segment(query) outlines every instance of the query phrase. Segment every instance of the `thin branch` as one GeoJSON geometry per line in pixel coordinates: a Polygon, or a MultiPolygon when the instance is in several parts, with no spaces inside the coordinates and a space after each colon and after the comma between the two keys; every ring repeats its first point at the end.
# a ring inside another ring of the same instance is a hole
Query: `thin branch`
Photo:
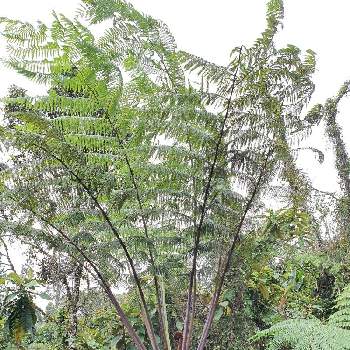
{"type": "MultiPolygon", "coordinates": [[[[136,198],[141,214],[141,219],[146,240],[150,263],[153,271],[153,275],[154,283],[156,294],[161,333],[162,333],[163,346],[167,349],[165,350],[170,349],[170,345],[168,341],[167,342],[168,337],[165,333],[165,321],[163,316],[164,314],[162,299],[161,294],[161,288],[158,277],[159,272],[155,260],[155,251],[153,246],[150,242],[147,219],[145,217],[143,213],[143,204],[142,202],[138,184],[137,185],[136,177],[129,158],[126,152],[124,145],[118,132],[115,128],[111,120],[107,116],[107,119],[112,129],[112,133],[116,138],[120,147],[123,151],[125,161],[127,165],[130,176],[134,189],[136,193],[136,198]]],[[[154,336],[153,346],[159,348],[154,336]]]]}
{"type": "MultiPolygon", "coordinates": [[[[118,232],[115,232],[115,228],[114,225],[111,225],[107,215],[104,209],[102,213],[113,232],[122,246],[132,271],[132,274],[136,283],[141,303],[141,309],[143,316],[148,336],[149,336],[153,350],[159,350],[158,344],[156,338],[152,323],[148,310],[143,291],[131,257],[128,252],[126,245],[123,242],[123,244],[118,232]]],[[[136,191],[137,199],[140,208],[142,213],[142,204],[133,171],[130,164],[129,159],[125,151],[123,143],[118,133],[110,119],[107,114],[105,116],[111,127],[112,132],[112,136],[116,137],[119,145],[123,149],[125,158],[134,187],[136,191]]],[[[142,214],[142,220],[150,256],[150,260],[152,267],[155,272],[155,265],[153,255],[149,245],[149,239],[147,225],[144,217],[142,214]]],[[[156,273],[155,274],[155,284],[157,296],[157,300],[159,301],[159,282],[158,284],[156,273]]],[[[88,85],[88,87],[92,93],[96,100],[98,100],[98,97],[95,91],[88,85]]],[[[99,209],[101,210],[96,197],[90,195],[90,196],[96,204],[99,209]]],[[[162,320],[160,320],[161,325],[161,329],[164,330],[162,320]]]]}
{"type": "Polygon", "coordinates": [[[234,73],[231,87],[229,93],[229,98],[224,118],[221,126],[218,140],[216,144],[214,158],[211,165],[206,186],[204,190],[204,198],[198,226],[194,238],[194,245],[192,265],[192,269],[190,273],[190,277],[188,291],[188,297],[187,302],[182,346],[182,350],[188,350],[191,344],[191,329],[192,319],[194,318],[195,304],[195,295],[196,293],[195,286],[198,252],[201,234],[202,229],[207,209],[207,203],[211,189],[211,185],[220,152],[220,148],[224,135],[225,128],[227,120],[230,114],[230,109],[232,102],[233,95],[236,84],[237,77],[241,59],[242,46],[239,51],[237,66],[234,73]]]}
{"type": "Polygon", "coordinates": [[[88,186],[80,176],[74,171],[59,157],[54,154],[50,151],[39,145],[36,146],[41,149],[59,162],[85,191],[92,200],[97,208],[100,212],[114,235],[117,239],[123,250],[126,257],[136,284],[140,298],[142,311],[145,317],[144,322],[154,350],[158,350],[158,347],[150,316],[148,311],[144,293],[142,289],[140,280],[137,273],[134,262],[127,248],[126,244],[121,237],[119,231],[113,224],[109,216],[98,200],[97,198],[88,186]]]}
{"type": "Polygon", "coordinates": [[[2,237],[0,237],[0,242],[1,242],[3,246],[5,251],[5,255],[8,262],[8,265],[13,272],[17,274],[16,270],[14,266],[10,257],[8,247],[6,243],[2,237]]]}
{"type": "Polygon", "coordinates": [[[46,224],[60,234],[69,244],[73,246],[91,267],[97,276],[100,281],[101,285],[105,291],[108,297],[115,308],[119,316],[122,323],[127,330],[135,345],[139,350],[146,350],[146,348],[143,344],[140,338],[135,331],[114,295],[108,283],[96,265],[78,245],[61,229],[57,226],[38,214],[34,211],[30,210],[37,218],[46,224]]]}
{"type": "Polygon", "coordinates": [[[312,191],[323,194],[332,198],[333,200],[338,201],[339,199],[335,194],[335,193],[322,190],[318,189],[314,187],[312,187],[311,190],[312,191]]]}
{"type": "Polygon", "coordinates": [[[262,183],[263,177],[265,176],[269,158],[272,153],[272,148],[267,154],[264,164],[262,164],[260,173],[252,192],[244,210],[240,220],[236,227],[230,246],[226,255],[224,259],[224,265],[220,273],[221,265],[220,263],[218,273],[219,277],[216,284],[215,290],[211,299],[209,310],[200,341],[197,350],[203,350],[206,344],[207,339],[209,332],[211,326],[213,321],[216,308],[222,289],[226,274],[230,266],[231,261],[233,253],[239,240],[240,234],[242,229],[248,213],[251,208],[256,196],[258,193],[262,183]]]}

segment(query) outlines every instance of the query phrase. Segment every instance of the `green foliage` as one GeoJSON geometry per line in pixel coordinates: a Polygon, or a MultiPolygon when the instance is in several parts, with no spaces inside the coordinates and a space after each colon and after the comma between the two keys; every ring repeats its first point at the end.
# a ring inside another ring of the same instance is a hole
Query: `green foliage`
{"type": "Polygon", "coordinates": [[[37,321],[37,308],[33,300],[36,295],[40,295],[40,293],[36,292],[36,288],[41,286],[39,282],[34,279],[30,273],[27,277],[23,277],[14,272],[12,272],[2,278],[2,283],[4,287],[1,294],[1,302],[2,316],[4,319],[4,326],[3,330],[6,336],[17,344],[20,345],[27,334],[33,336],[35,331],[35,325],[37,321]]]}
{"type": "Polygon", "coordinates": [[[348,285],[337,298],[336,303],[336,311],[329,317],[328,324],[345,329],[349,329],[350,321],[350,288],[348,285]]]}
{"type": "Polygon", "coordinates": [[[5,325],[5,331],[14,339],[16,343],[20,343],[26,333],[30,333],[33,334],[35,324],[37,319],[36,312],[31,299],[26,294],[22,294],[17,297],[15,301],[11,302],[7,302],[8,314],[7,319],[5,325]]]}
{"type": "Polygon", "coordinates": [[[281,239],[290,239],[295,237],[306,236],[310,233],[310,219],[307,213],[300,210],[301,209],[283,209],[276,212],[269,211],[264,229],[266,233],[274,236],[274,238],[281,239]]]}
{"type": "MultiPolygon", "coordinates": [[[[210,295],[227,274],[223,295],[208,310],[214,312],[213,336],[209,340],[210,347],[247,347],[242,333],[250,334],[291,315],[327,317],[333,301],[336,277],[323,264],[324,252],[314,243],[322,237],[319,203],[310,182],[296,165],[296,156],[303,148],[297,147],[321,119],[319,113],[328,118],[328,132],[332,138],[342,136],[334,122],[338,101],[348,92],[345,88],[324,106],[315,107],[304,119],[304,111],[314,91],[315,52],[308,50],[303,54],[295,45],[278,48],[273,40],[282,23],[284,13],[283,0],[270,0],[267,4],[266,28],[251,47],[234,47],[227,66],[220,66],[199,57],[178,50],[174,38],[165,24],[139,12],[132,5],[120,0],[85,0],[74,20],[55,12],[49,25],[39,22],[37,26],[1,17],[2,34],[8,45],[7,65],[34,82],[47,84],[49,90],[42,96],[30,97],[23,89],[12,87],[4,100],[5,114],[0,129],[2,145],[9,156],[1,170],[1,230],[29,246],[37,259],[40,252],[41,275],[57,290],[55,304],[58,309],[40,324],[32,348],[108,349],[113,348],[137,349],[179,346],[185,319],[189,269],[193,258],[197,307],[194,313],[193,338],[199,338],[207,315],[210,295]],[[99,305],[103,298],[100,289],[92,301],[90,279],[98,282],[114,306],[117,314],[107,305],[99,305]],[[92,26],[102,22],[106,29],[100,37],[94,37],[92,26]],[[285,209],[269,210],[269,196],[285,209]],[[121,289],[126,292],[116,297],[112,291],[121,289]],[[327,279],[326,288],[321,289],[321,278],[327,279]]],[[[326,347],[345,349],[345,340],[335,335],[347,337],[347,295],[343,294],[337,301],[339,309],[326,323],[315,319],[279,322],[255,338],[272,337],[271,350],[288,344],[300,349],[326,347]]],[[[25,333],[33,333],[36,317],[32,282],[12,275],[17,291],[11,302],[6,302],[7,311],[4,321],[10,335],[20,344],[25,333]]],[[[321,158],[322,152],[310,147],[321,158]]]]}
{"type": "Polygon", "coordinates": [[[337,299],[336,306],[337,311],[330,316],[328,322],[324,323],[317,319],[292,319],[277,323],[268,329],[260,332],[252,339],[256,341],[266,338],[272,340],[268,340],[268,349],[283,349],[286,347],[293,349],[334,349],[336,350],[349,349],[350,345],[349,319],[350,311],[350,301],[349,287],[346,287],[337,299]]]}
{"type": "Polygon", "coordinates": [[[305,320],[301,319],[291,319],[277,324],[265,331],[259,332],[255,339],[256,340],[269,337],[274,338],[269,342],[268,349],[274,349],[279,350],[287,348],[304,350],[309,349],[335,349],[340,350],[345,349],[349,349],[350,333],[346,330],[330,325],[325,325],[316,319],[305,320]]]}

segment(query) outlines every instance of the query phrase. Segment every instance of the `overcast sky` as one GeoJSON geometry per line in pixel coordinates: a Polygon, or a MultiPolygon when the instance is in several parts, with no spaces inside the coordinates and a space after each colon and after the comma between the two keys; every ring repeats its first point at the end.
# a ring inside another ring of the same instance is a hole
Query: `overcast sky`
{"type": "MultiPolygon", "coordinates": [[[[133,4],[142,11],[166,22],[174,34],[179,48],[219,63],[224,64],[228,62],[228,55],[234,46],[251,43],[264,28],[265,22],[265,0],[218,0],[214,1],[204,0],[132,0],[133,4]]],[[[278,37],[279,44],[291,43],[303,49],[313,49],[317,54],[318,62],[315,80],[317,86],[313,102],[320,102],[333,95],[344,81],[350,78],[350,48],[349,39],[350,35],[349,22],[350,0],[285,0],[285,14],[284,29],[278,37]]],[[[46,23],[50,23],[50,14],[52,10],[63,13],[68,16],[73,16],[80,1],[76,0],[13,0],[0,3],[0,15],[30,21],[40,20],[46,23]]],[[[331,191],[336,188],[336,179],[331,152],[326,152],[326,162],[319,166],[312,155],[301,157],[301,164],[318,188],[331,191]]],[[[1,67],[0,92],[2,96],[6,93],[7,87],[12,83],[28,88],[33,95],[33,90],[30,83],[1,67]]],[[[345,104],[339,119],[343,126],[345,135],[350,135],[350,124],[347,111],[350,111],[350,98],[345,104]]],[[[310,145],[318,147],[325,152],[325,140],[322,132],[316,131],[310,140],[310,145]]],[[[0,41],[0,56],[5,56],[4,43],[0,41]]]]}

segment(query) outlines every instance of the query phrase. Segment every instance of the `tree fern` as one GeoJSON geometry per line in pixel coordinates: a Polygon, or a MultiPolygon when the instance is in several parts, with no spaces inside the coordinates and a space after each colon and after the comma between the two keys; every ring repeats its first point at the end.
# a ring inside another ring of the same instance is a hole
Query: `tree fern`
{"type": "Polygon", "coordinates": [[[336,301],[336,310],[330,317],[328,321],[328,324],[345,329],[349,329],[350,321],[350,287],[348,286],[341,292],[336,301]]]}
{"type": "MultiPolygon", "coordinates": [[[[48,94],[39,97],[11,96],[4,101],[8,109],[2,133],[12,157],[2,175],[4,205],[30,224],[40,224],[53,242],[58,242],[60,237],[69,243],[68,253],[74,257],[81,256],[99,280],[139,349],[145,348],[132,328],[111,289],[110,284],[119,284],[114,272],[125,273],[129,267],[133,279],[129,286],[138,292],[143,317],[153,349],[158,350],[140,277],[147,274],[169,276],[176,266],[192,267],[189,295],[195,301],[196,285],[201,285],[201,269],[210,266],[211,278],[219,277],[208,320],[199,349],[204,347],[226,272],[230,266],[232,255],[242,236],[248,235],[256,220],[253,210],[262,206],[259,200],[275,177],[289,183],[290,201],[296,209],[305,205],[309,185],[295,166],[292,149],[308,132],[308,124],[303,123],[300,116],[313,91],[314,54],[309,50],[304,58],[299,49],[291,45],[281,49],[276,48],[273,40],[283,17],[283,2],[272,0],[268,2],[267,28],[251,47],[239,47],[234,49],[227,67],[221,67],[189,54],[178,51],[173,37],[165,24],[141,13],[124,1],[86,0],[79,14],[93,24],[106,21],[108,27],[100,39],[95,39],[87,24],[54,13],[51,26],[35,26],[7,19],[1,20],[9,47],[8,64],[26,77],[49,85],[48,94]],[[102,253],[109,257],[105,261],[100,258],[102,253]],[[207,258],[200,253],[211,251],[207,258]],[[198,77],[202,84],[195,84],[198,77]]],[[[191,342],[191,310],[187,310],[185,350],[191,342]]],[[[159,307],[160,334],[164,310],[159,307]]],[[[164,297],[157,292],[160,304],[164,297]]],[[[14,216],[12,226],[19,220],[14,216]]],[[[196,304],[189,299],[190,308],[196,304]]]]}
{"type": "Polygon", "coordinates": [[[292,349],[312,349],[324,349],[343,350],[350,348],[350,333],[349,329],[350,315],[350,300],[349,287],[346,287],[339,295],[336,302],[336,311],[331,315],[326,323],[324,323],[317,319],[292,319],[280,322],[268,329],[258,333],[253,338],[254,341],[260,341],[262,340],[268,344],[268,349],[275,350],[280,350],[289,347],[292,349]]]}

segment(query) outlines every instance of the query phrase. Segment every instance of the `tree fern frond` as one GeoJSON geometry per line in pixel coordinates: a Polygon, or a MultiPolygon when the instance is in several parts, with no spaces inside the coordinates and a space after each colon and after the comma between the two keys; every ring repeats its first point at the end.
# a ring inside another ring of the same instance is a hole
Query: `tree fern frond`
{"type": "Polygon", "coordinates": [[[293,349],[333,349],[335,350],[350,349],[350,333],[349,329],[350,321],[350,288],[348,285],[338,296],[336,304],[337,311],[330,316],[327,323],[323,323],[317,319],[293,319],[277,323],[268,329],[257,333],[258,334],[251,339],[255,341],[262,339],[267,339],[268,343],[268,349],[275,350],[281,350],[285,346],[289,346],[293,349]]]}
{"type": "Polygon", "coordinates": [[[273,350],[281,350],[287,346],[291,347],[292,349],[305,350],[324,350],[328,349],[341,350],[350,349],[350,331],[333,326],[323,324],[318,320],[314,319],[308,320],[303,320],[297,319],[295,320],[289,320],[278,323],[267,330],[260,332],[257,336],[253,337],[254,341],[265,338],[272,338],[268,345],[268,349],[273,350]]]}

